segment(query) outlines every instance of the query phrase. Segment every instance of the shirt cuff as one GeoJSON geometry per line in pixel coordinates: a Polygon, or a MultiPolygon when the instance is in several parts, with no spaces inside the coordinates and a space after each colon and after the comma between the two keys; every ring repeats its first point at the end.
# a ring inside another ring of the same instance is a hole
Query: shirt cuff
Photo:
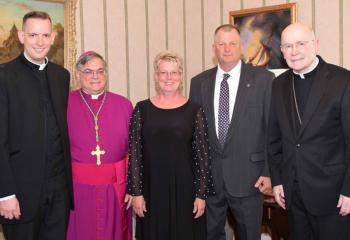
{"type": "Polygon", "coordinates": [[[5,196],[7,197],[0,198],[0,201],[3,201],[16,197],[15,195],[11,195],[9,196],[5,196]]]}

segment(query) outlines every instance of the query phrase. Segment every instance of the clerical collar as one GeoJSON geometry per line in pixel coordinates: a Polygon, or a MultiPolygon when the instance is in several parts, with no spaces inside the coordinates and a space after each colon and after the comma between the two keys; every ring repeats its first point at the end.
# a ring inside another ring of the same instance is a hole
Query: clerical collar
{"type": "Polygon", "coordinates": [[[99,97],[100,96],[106,92],[104,91],[100,92],[102,93],[96,94],[90,94],[86,92],[83,90],[81,91],[85,94],[83,95],[90,96],[92,100],[97,100],[99,97]]]}
{"type": "Polygon", "coordinates": [[[319,59],[316,55],[316,58],[314,62],[312,63],[310,68],[309,71],[308,71],[304,73],[298,73],[293,70],[293,72],[294,74],[299,76],[301,78],[299,79],[304,79],[310,75],[312,75],[312,72],[315,70],[319,63],[319,59]]]}
{"type": "Polygon", "coordinates": [[[44,70],[46,66],[48,63],[48,59],[49,58],[45,57],[44,63],[40,64],[38,64],[32,61],[26,53],[25,51],[24,53],[24,57],[27,58],[25,59],[39,68],[37,69],[41,71],[44,70]]]}

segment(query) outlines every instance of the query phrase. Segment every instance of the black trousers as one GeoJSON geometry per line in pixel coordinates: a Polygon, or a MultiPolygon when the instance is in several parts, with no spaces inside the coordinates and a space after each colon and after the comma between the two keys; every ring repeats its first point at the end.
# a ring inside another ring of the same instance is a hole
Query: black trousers
{"type": "Polygon", "coordinates": [[[216,195],[208,198],[206,202],[207,230],[207,240],[226,240],[225,227],[226,218],[228,208],[232,213],[236,223],[235,235],[237,234],[240,240],[261,240],[261,227],[263,208],[263,196],[260,194],[244,197],[233,197],[223,191],[216,191],[216,195]]]}
{"type": "Polygon", "coordinates": [[[4,224],[3,229],[6,240],[62,240],[66,239],[66,234],[69,212],[69,194],[66,185],[66,181],[63,174],[50,180],[44,188],[37,214],[35,218],[30,222],[26,223],[10,224],[4,224]]]}
{"type": "Polygon", "coordinates": [[[298,183],[294,183],[292,194],[292,200],[290,208],[288,211],[288,222],[290,235],[288,239],[291,240],[350,240],[350,215],[344,216],[339,215],[339,212],[335,212],[331,214],[319,216],[314,215],[307,211],[305,207],[301,196],[299,187],[298,183]]]}

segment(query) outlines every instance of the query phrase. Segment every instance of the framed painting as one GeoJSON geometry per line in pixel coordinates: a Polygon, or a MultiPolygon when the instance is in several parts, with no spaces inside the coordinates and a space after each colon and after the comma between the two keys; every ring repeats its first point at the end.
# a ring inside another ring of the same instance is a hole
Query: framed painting
{"type": "Polygon", "coordinates": [[[53,29],[56,33],[55,41],[48,54],[49,60],[65,67],[73,74],[76,54],[75,41],[75,12],[76,0],[0,0],[0,63],[4,63],[13,59],[21,53],[23,48],[17,37],[17,30],[22,27],[22,17],[28,12],[36,10],[47,12],[51,17],[53,25],[53,29]]]}
{"type": "Polygon", "coordinates": [[[243,44],[243,58],[246,63],[250,63],[257,66],[264,66],[269,69],[279,69],[288,67],[280,51],[281,37],[281,33],[286,26],[296,21],[296,3],[290,3],[286,4],[256,8],[234,11],[230,11],[230,23],[238,27],[240,31],[243,44]]]}

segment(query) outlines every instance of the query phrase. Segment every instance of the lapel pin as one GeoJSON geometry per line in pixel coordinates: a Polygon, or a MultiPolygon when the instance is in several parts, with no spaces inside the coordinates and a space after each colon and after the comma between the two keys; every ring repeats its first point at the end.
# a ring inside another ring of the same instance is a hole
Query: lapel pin
{"type": "Polygon", "coordinates": [[[252,85],[249,83],[245,86],[248,88],[252,85]]]}

